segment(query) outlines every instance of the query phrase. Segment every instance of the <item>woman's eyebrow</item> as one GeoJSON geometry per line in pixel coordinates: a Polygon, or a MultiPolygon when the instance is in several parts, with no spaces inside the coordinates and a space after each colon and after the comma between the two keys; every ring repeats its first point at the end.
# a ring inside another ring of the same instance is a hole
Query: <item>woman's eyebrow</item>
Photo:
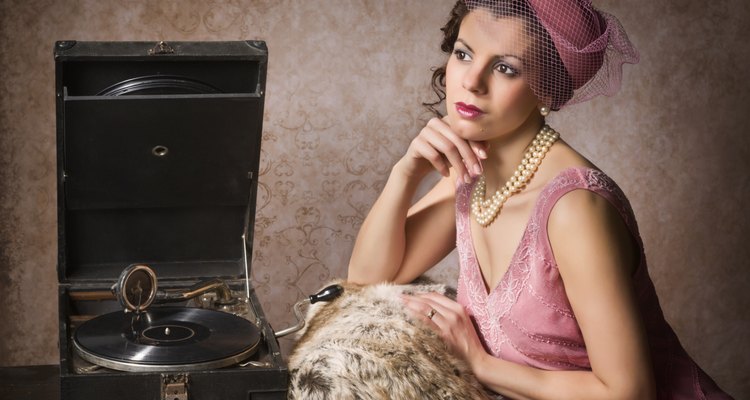
{"type": "Polygon", "coordinates": [[[509,59],[513,59],[517,60],[517,62],[523,65],[524,63],[522,58],[518,56],[511,54],[507,54],[503,55],[500,55],[495,57],[495,59],[507,61],[509,59]]]}
{"type": "Polygon", "coordinates": [[[473,50],[471,46],[464,40],[460,38],[459,38],[455,41],[462,43],[469,51],[473,52],[473,50]]]}
{"type": "MultiPolygon", "coordinates": [[[[514,58],[515,59],[519,62],[523,63],[523,58],[514,54],[499,54],[493,56],[492,59],[502,60],[510,58],[514,58]]],[[[464,45],[467,49],[468,50],[473,53],[474,51],[472,48],[464,39],[458,38],[455,42],[459,42],[464,45]]]]}

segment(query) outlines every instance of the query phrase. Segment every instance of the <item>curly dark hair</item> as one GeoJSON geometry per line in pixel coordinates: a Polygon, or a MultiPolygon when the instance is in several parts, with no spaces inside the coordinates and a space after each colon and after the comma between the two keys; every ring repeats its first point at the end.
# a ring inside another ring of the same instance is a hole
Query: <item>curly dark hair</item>
{"type": "MultiPolygon", "coordinates": [[[[551,37],[536,18],[527,18],[536,15],[525,0],[500,0],[506,3],[505,7],[491,7],[499,0],[474,1],[481,7],[494,11],[494,17],[522,17],[526,24],[526,33],[534,39],[532,51],[542,49],[553,49],[551,62],[545,63],[534,82],[529,82],[536,95],[544,100],[551,109],[556,111],[573,97],[573,83],[555,47],[551,37]],[[503,9],[503,14],[499,13],[498,9],[503,9]]],[[[470,10],[464,0],[458,0],[450,12],[449,20],[441,29],[444,35],[440,47],[442,52],[450,56],[458,36],[461,23],[470,10]]],[[[431,86],[438,98],[436,102],[426,102],[422,104],[438,116],[442,116],[437,108],[445,99],[446,95],[445,91],[446,63],[440,67],[434,68],[431,82],[431,86]]]]}

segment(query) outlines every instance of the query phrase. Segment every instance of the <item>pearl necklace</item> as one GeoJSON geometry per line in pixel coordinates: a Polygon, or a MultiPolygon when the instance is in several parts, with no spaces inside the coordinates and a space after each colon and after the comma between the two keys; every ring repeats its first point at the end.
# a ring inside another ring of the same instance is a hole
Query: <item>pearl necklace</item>
{"type": "Polygon", "coordinates": [[[551,147],[559,137],[559,133],[545,124],[538,133],[525,153],[523,160],[509,180],[489,199],[485,199],[486,191],[486,184],[484,175],[480,176],[472,191],[471,210],[475,219],[482,227],[486,227],[493,222],[503,205],[512,195],[521,191],[531,179],[538,168],[542,160],[551,147]]]}

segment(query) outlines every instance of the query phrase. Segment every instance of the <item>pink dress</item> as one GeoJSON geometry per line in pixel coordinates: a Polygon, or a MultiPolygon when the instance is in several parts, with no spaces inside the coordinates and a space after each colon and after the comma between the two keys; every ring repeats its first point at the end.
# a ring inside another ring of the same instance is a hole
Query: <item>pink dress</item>
{"type": "Polygon", "coordinates": [[[470,227],[470,198],[473,184],[459,186],[456,193],[457,246],[460,263],[460,271],[457,292],[458,302],[463,305],[474,320],[486,349],[496,357],[546,370],[590,370],[590,364],[582,334],[568,300],[547,236],[547,221],[552,207],[561,196],[575,189],[586,189],[606,198],[617,209],[635,237],[641,250],[640,263],[633,276],[641,312],[647,328],[659,399],[731,399],[714,382],[686,353],[672,329],[665,320],[653,285],[648,273],[643,246],[629,202],[614,181],[600,171],[586,168],[571,168],[562,172],[544,187],[533,210],[520,243],[505,274],[497,286],[488,295],[474,250],[470,227]]]}

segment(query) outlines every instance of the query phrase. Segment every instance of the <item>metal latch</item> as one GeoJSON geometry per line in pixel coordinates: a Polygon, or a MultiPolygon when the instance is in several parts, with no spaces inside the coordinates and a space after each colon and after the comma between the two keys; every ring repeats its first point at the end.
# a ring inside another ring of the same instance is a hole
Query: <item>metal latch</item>
{"type": "Polygon", "coordinates": [[[161,399],[164,400],[188,400],[188,393],[187,389],[188,383],[188,375],[186,374],[170,375],[162,374],[161,399]]]}
{"type": "Polygon", "coordinates": [[[149,49],[148,53],[149,55],[172,54],[175,52],[174,48],[172,47],[164,41],[159,41],[153,48],[149,49]]]}

